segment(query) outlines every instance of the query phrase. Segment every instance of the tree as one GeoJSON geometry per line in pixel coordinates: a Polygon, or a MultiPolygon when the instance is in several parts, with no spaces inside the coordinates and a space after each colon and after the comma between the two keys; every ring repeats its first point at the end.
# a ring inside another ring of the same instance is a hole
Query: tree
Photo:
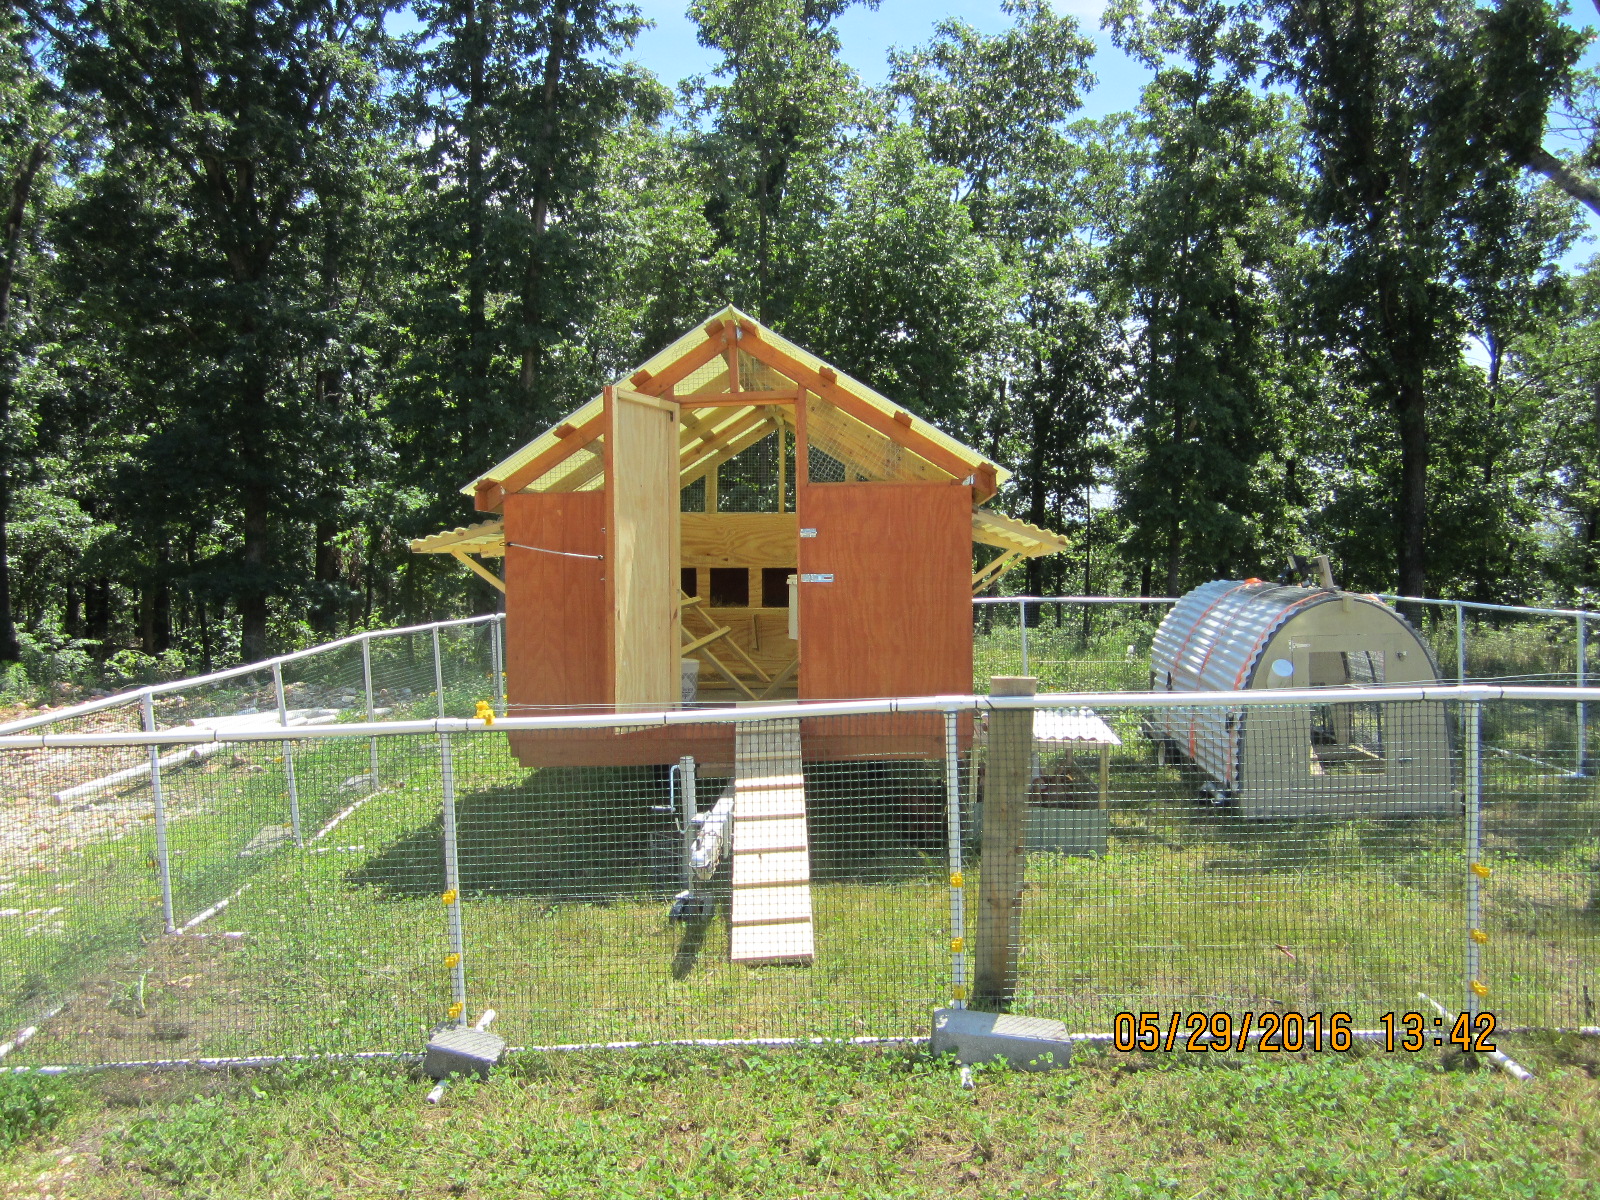
{"type": "Polygon", "coordinates": [[[836,364],[934,420],[959,421],[974,382],[973,367],[998,336],[1015,295],[1014,274],[1006,269],[994,247],[975,233],[968,209],[955,198],[959,170],[932,164],[919,129],[893,125],[864,144],[844,172],[838,198],[814,245],[812,268],[800,279],[789,332],[836,364]]]}
{"type": "MultiPolygon", "coordinates": [[[[248,658],[267,653],[269,602],[283,587],[285,504],[315,430],[293,389],[283,387],[286,370],[314,336],[316,297],[301,290],[298,273],[319,205],[333,197],[360,194],[372,184],[361,152],[383,128],[377,65],[388,51],[384,21],[395,0],[277,0],[240,6],[217,0],[47,0],[37,12],[70,88],[104,106],[110,140],[105,169],[130,170],[142,189],[160,189],[181,232],[181,245],[171,245],[187,275],[166,292],[170,305],[160,315],[172,346],[186,346],[206,378],[177,415],[192,436],[187,452],[203,445],[213,457],[204,466],[209,501],[235,507],[239,541],[227,588],[240,616],[243,651],[248,658]]],[[[184,435],[171,423],[162,433],[184,435]]],[[[138,206],[149,193],[128,197],[138,206]]]]}
{"type": "Polygon", "coordinates": [[[1294,84],[1303,105],[1308,157],[1315,176],[1309,208],[1327,263],[1313,280],[1318,329],[1330,350],[1353,354],[1354,382],[1389,416],[1398,452],[1398,481],[1392,500],[1399,591],[1422,596],[1428,589],[1429,468],[1432,452],[1430,385],[1453,369],[1471,321],[1464,252],[1472,239],[1504,237],[1521,162],[1542,133],[1547,98],[1561,87],[1575,55],[1579,36],[1562,26],[1542,0],[1502,0],[1486,11],[1464,0],[1378,5],[1362,0],[1275,0],[1267,6],[1280,19],[1276,47],[1280,76],[1294,84]]]}
{"type": "Polygon", "coordinates": [[[17,660],[20,652],[14,616],[6,539],[12,494],[12,450],[18,441],[11,424],[18,374],[27,351],[29,316],[12,310],[19,280],[28,276],[39,247],[43,193],[48,190],[51,161],[66,124],[55,86],[35,55],[34,31],[13,8],[0,13],[0,663],[17,660]]]}
{"type": "Polygon", "coordinates": [[[1285,375],[1280,330],[1288,315],[1277,285],[1291,261],[1300,261],[1297,240],[1303,225],[1293,159],[1297,145],[1284,96],[1259,89],[1259,29],[1230,6],[1213,0],[1164,0],[1145,13],[1132,3],[1116,6],[1108,16],[1116,41],[1156,71],[1140,102],[1128,210],[1108,252],[1114,278],[1127,292],[1135,333],[1134,384],[1121,411],[1127,435],[1117,475],[1120,510],[1130,525],[1129,548],[1137,559],[1157,565],[1167,595],[1199,581],[1260,570],[1268,538],[1277,531],[1276,473],[1268,468],[1280,448],[1285,375]]]}
{"type": "Polygon", "coordinates": [[[833,183],[851,131],[864,114],[856,74],[839,59],[839,40],[832,23],[854,0],[695,0],[688,11],[698,24],[700,43],[724,55],[711,77],[696,77],[683,85],[690,119],[700,124],[693,148],[705,167],[709,193],[707,212],[725,256],[724,289],[729,300],[754,310],[759,319],[782,329],[797,278],[809,268],[816,235],[832,199],[833,183]]]}
{"type": "MultiPolygon", "coordinates": [[[[1104,434],[1120,356],[1117,316],[1093,295],[1102,260],[1098,232],[1114,156],[1104,145],[1112,126],[1068,125],[1094,78],[1087,68],[1094,48],[1071,17],[1057,16],[1040,0],[1008,0],[1004,7],[1014,24],[996,35],[985,35],[957,20],[940,22],[929,45],[892,57],[892,89],[905,100],[935,162],[954,172],[954,194],[1012,276],[1014,293],[999,329],[968,369],[973,396],[960,420],[967,434],[1016,471],[1006,503],[1036,524],[1063,528],[1068,510],[1082,506],[1085,524],[1096,471],[1104,460],[1104,434]]],[[[1029,590],[1042,590],[1042,562],[1029,560],[1029,590]]]]}
{"type": "MultiPolygon", "coordinates": [[[[464,475],[471,475],[547,423],[570,395],[597,382],[572,369],[571,352],[607,300],[595,283],[608,273],[607,213],[625,198],[604,186],[617,132],[634,120],[650,126],[663,113],[669,97],[652,79],[616,63],[642,24],[632,6],[590,0],[430,0],[419,7],[426,25],[412,45],[413,80],[406,107],[420,179],[410,198],[408,253],[417,278],[396,317],[406,329],[398,365],[405,382],[394,392],[406,480],[437,497],[450,497],[464,475]]],[[[447,515],[438,503],[427,503],[416,515],[424,523],[447,515]]]]}

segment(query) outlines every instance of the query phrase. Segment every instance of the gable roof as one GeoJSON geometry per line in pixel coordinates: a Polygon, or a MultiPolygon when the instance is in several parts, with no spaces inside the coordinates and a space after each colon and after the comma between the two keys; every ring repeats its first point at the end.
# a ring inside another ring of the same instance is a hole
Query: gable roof
{"type": "MultiPolygon", "coordinates": [[[[971,480],[976,503],[990,499],[1010,473],[880,394],[729,306],[658,353],[616,386],[682,403],[692,396],[715,407],[684,404],[680,453],[680,483],[685,486],[780,427],[794,429],[796,402],[805,400],[808,443],[864,479],[971,480]]],[[[603,396],[596,397],[461,489],[484,511],[499,510],[504,494],[525,490],[586,491],[603,485],[603,396]]]]}

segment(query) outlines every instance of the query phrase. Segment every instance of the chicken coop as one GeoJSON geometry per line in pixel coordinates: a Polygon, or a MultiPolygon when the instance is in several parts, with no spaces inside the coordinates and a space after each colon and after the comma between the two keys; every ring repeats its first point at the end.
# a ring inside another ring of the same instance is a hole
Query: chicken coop
{"type": "MultiPolygon", "coordinates": [[[[1008,473],[923,419],[730,307],[688,333],[463,488],[484,519],[411,543],[414,552],[451,554],[505,593],[507,702],[510,713],[657,710],[690,702],[703,705],[963,693],[972,690],[972,595],[1020,559],[1064,550],[1060,536],[986,508],[1008,473]],[[974,542],[1001,551],[975,573],[974,542]]],[[[699,726],[617,733],[516,734],[516,752],[529,765],[668,763],[687,753],[709,762],[732,761],[732,726],[699,726]]],[[[877,731],[858,721],[847,735],[808,721],[807,758],[939,757],[943,734],[936,719],[900,717],[877,731]]]]}
{"type": "MultiPolygon", "coordinates": [[[[1204,772],[1208,795],[1236,804],[1242,815],[1258,818],[1369,814],[1387,816],[1442,815],[1454,810],[1455,799],[1448,717],[1442,705],[1418,703],[1380,704],[1355,702],[1228,708],[1215,705],[1151,710],[1147,728],[1162,750],[1204,772]]],[[[1250,580],[1208,582],[1181,597],[1161,625],[1152,644],[1152,690],[1174,692],[1432,684],[1439,681],[1437,662],[1419,633],[1401,614],[1378,599],[1329,587],[1284,586],[1250,580]]]]}

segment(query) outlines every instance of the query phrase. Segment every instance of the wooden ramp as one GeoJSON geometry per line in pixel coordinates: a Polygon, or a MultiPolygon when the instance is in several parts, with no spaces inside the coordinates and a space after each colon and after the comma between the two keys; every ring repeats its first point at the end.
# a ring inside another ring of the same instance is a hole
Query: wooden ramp
{"type": "Polygon", "coordinates": [[[743,723],[736,729],[731,922],[731,959],[737,962],[811,961],[814,951],[812,909],[809,882],[809,851],[798,720],[743,723]]]}

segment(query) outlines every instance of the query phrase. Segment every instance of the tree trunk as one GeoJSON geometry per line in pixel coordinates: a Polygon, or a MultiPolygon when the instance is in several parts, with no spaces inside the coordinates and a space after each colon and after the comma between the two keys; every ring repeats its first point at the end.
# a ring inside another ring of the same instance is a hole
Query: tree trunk
{"type": "Polygon", "coordinates": [[[9,305],[21,243],[22,228],[36,178],[46,159],[48,144],[41,141],[34,144],[12,184],[4,231],[3,255],[0,259],[0,662],[18,661],[20,653],[13,612],[7,554],[7,536],[10,498],[10,445],[7,431],[16,361],[12,348],[9,320],[9,305]]]}
{"type": "Polygon", "coordinates": [[[112,651],[110,644],[110,580],[102,576],[91,581],[88,586],[86,605],[86,630],[88,638],[97,644],[100,658],[108,657],[112,651]]]}
{"type": "Polygon", "coordinates": [[[1427,472],[1430,454],[1428,417],[1424,387],[1421,378],[1409,378],[1400,383],[1396,400],[1396,413],[1400,434],[1401,474],[1397,508],[1399,538],[1398,589],[1402,596],[1426,596],[1426,535],[1428,511],[1427,472]]]}
{"type": "MultiPolygon", "coordinates": [[[[20,660],[20,645],[17,637],[12,605],[8,564],[8,521],[10,490],[7,452],[0,447],[0,663],[20,660]]],[[[9,364],[0,362],[0,428],[3,428],[8,418],[9,364]]]]}
{"type": "Polygon", "coordinates": [[[336,593],[338,582],[337,558],[334,545],[335,526],[332,520],[316,521],[314,528],[314,550],[313,575],[317,597],[310,614],[311,628],[320,636],[331,639],[337,631],[338,605],[336,593]]]}
{"type": "Polygon", "coordinates": [[[74,579],[69,578],[65,587],[64,618],[64,632],[69,640],[75,640],[82,636],[82,604],[81,595],[74,579]]]}
{"type": "Polygon", "coordinates": [[[1522,166],[1543,176],[1571,197],[1583,204],[1596,214],[1600,214],[1600,189],[1574,172],[1556,157],[1541,146],[1534,146],[1522,166]]]}
{"type": "Polygon", "coordinates": [[[524,346],[522,350],[519,383],[524,393],[532,393],[538,380],[538,364],[541,348],[534,331],[543,312],[541,297],[543,238],[548,222],[552,171],[549,165],[555,155],[557,104],[563,59],[566,49],[566,5],[558,6],[552,25],[553,32],[544,67],[541,98],[542,122],[539,146],[541,160],[536,179],[531,212],[532,235],[525,267],[523,297],[524,346]]]}
{"type": "Polygon", "coordinates": [[[478,381],[486,377],[488,360],[483,344],[486,321],[486,294],[484,254],[484,212],[485,202],[483,180],[485,154],[482,130],[484,102],[484,72],[488,35],[479,17],[477,4],[469,0],[466,11],[466,38],[471,56],[466,110],[467,138],[467,211],[468,376],[478,381]]]}
{"type": "Polygon", "coordinates": [[[244,579],[236,598],[241,624],[241,653],[245,662],[254,662],[268,657],[268,583],[270,524],[270,499],[266,484],[252,480],[243,490],[243,510],[242,519],[244,579]]]}
{"type": "MultiPolygon", "coordinates": [[[[1048,497],[1045,476],[1045,448],[1049,415],[1047,407],[1038,395],[1032,395],[1029,401],[1031,429],[1029,460],[1029,491],[1028,520],[1035,525],[1045,526],[1048,497]]],[[[1027,592],[1033,595],[1043,595],[1045,591],[1043,576],[1044,561],[1041,557],[1029,557],[1027,564],[1027,592]]]]}

